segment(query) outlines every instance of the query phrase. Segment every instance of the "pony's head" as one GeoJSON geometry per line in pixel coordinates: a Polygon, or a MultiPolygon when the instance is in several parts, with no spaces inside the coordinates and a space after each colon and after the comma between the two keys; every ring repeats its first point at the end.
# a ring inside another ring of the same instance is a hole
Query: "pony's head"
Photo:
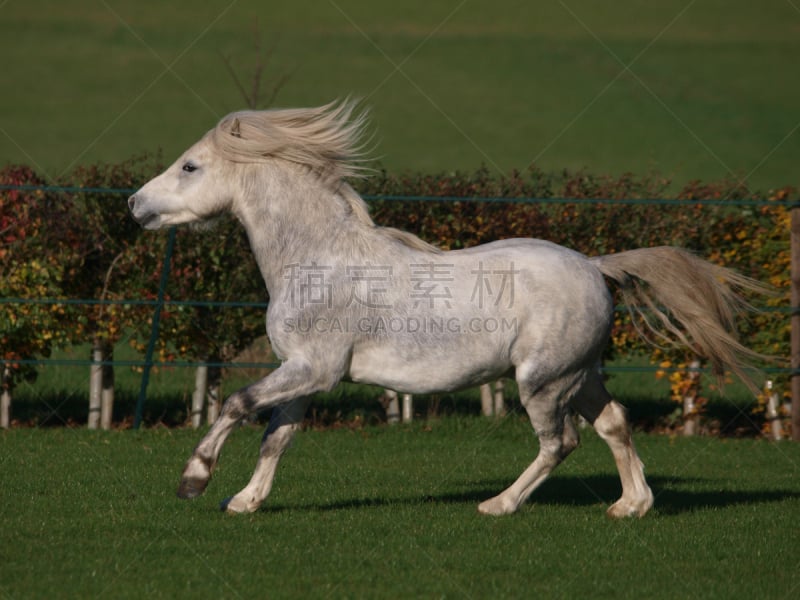
{"type": "Polygon", "coordinates": [[[220,160],[211,143],[210,136],[206,135],[189,149],[165,171],[147,183],[127,200],[134,219],[146,229],[152,229],[204,220],[224,210],[230,206],[232,190],[227,182],[224,162],[220,160]]]}
{"type": "Polygon", "coordinates": [[[339,182],[342,178],[360,174],[359,160],[359,139],[366,120],[365,112],[354,117],[355,102],[345,101],[316,108],[260,111],[245,111],[229,114],[163,173],[150,181],[128,199],[128,203],[134,219],[147,229],[152,229],[204,220],[231,209],[234,202],[250,187],[241,167],[253,171],[247,166],[285,163],[302,164],[306,172],[313,173],[324,183],[339,182]]]}

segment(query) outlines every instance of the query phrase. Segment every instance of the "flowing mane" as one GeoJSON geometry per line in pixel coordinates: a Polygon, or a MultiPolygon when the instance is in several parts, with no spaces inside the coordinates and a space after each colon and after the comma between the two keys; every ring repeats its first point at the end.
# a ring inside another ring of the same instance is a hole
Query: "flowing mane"
{"type": "Polygon", "coordinates": [[[337,182],[345,177],[362,176],[365,169],[360,163],[364,160],[362,137],[367,121],[367,112],[356,113],[357,102],[346,100],[312,108],[233,112],[224,117],[210,133],[212,143],[223,158],[236,162],[261,162],[274,157],[307,166],[327,180],[337,182]]]}
{"type": "Polygon", "coordinates": [[[439,254],[441,250],[410,233],[393,228],[376,226],[370,216],[367,205],[356,191],[342,179],[363,176],[366,169],[362,165],[364,158],[362,138],[367,122],[367,112],[356,113],[357,102],[346,100],[312,108],[234,112],[224,117],[210,133],[212,143],[223,158],[235,162],[253,163],[276,158],[307,166],[340,194],[356,219],[366,225],[376,228],[383,234],[409,247],[439,254]]]}
{"type": "Polygon", "coordinates": [[[369,210],[366,204],[359,194],[348,183],[342,183],[338,191],[347,204],[350,210],[356,219],[366,225],[374,228],[383,235],[390,239],[398,241],[408,247],[425,252],[437,254],[443,253],[441,249],[423,240],[414,234],[392,227],[385,227],[376,225],[369,214],[369,210]]]}

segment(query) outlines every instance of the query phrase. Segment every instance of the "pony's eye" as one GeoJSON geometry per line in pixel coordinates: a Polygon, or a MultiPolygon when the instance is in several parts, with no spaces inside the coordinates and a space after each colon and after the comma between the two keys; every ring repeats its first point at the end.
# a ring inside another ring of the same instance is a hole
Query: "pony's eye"
{"type": "Polygon", "coordinates": [[[189,173],[193,172],[197,170],[197,166],[196,166],[190,162],[188,162],[183,165],[182,170],[185,172],[189,173]]]}

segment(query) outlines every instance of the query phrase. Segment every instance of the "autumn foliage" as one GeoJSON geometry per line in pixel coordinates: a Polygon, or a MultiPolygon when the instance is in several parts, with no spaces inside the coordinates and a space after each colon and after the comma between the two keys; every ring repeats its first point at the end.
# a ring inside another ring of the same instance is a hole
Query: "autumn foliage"
{"type": "Polygon", "coordinates": [[[65,306],[45,304],[15,304],[7,301],[16,298],[50,298],[59,296],[66,269],[65,254],[58,231],[58,224],[63,221],[69,209],[42,191],[26,188],[44,183],[29,167],[6,167],[0,173],[0,183],[21,187],[0,192],[0,296],[4,301],[0,306],[0,353],[8,369],[3,378],[3,387],[12,387],[19,378],[33,378],[36,372],[33,365],[16,362],[36,356],[49,356],[53,347],[68,341],[68,328],[64,327],[65,306]]]}
{"type": "MultiPolygon", "coordinates": [[[[691,182],[679,189],[659,176],[602,176],[580,172],[545,173],[535,168],[500,176],[483,168],[473,172],[437,174],[392,174],[382,171],[353,184],[368,200],[376,223],[407,229],[442,248],[455,249],[509,237],[536,237],[550,240],[590,255],[613,253],[644,246],[677,245],[774,286],[776,296],[751,300],[768,311],[750,315],[740,327],[743,341],[754,350],[776,356],[788,356],[789,320],[786,311],[789,292],[789,201],[797,198],[796,190],[785,188],[758,194],[731,180],[713,183],[691,182]],[[669,199],[688,202],[670,204],[669,199]]],[[[0,173],[0,292],[3,298],[36,298],[155,299],[167,236],[143,234],[127,214],[126,195],[85,190],[89,188],[136,188],[159,171],[155,159],[137,158],[120,165],[94,165],[77,169],[64,183],[79,189],[70,193],[7,188],[16,185],[42,185],[43,179],[27,167],[6,167],[0,173]]],[[[33,368],[12,361],[48,355],[54,346],[90,341],[94,335],[114,344],[124,333],[138,349],[144,346],[153,307],[132,304],[82,305],[5,303],[0,306],[0,351],[18,376],[30,375],[33,368]]],[[[224,221],[206,231],[180,231],[166,297],[176,300],[263,302],[267,298],[242,233],[233,221],[224,221]]],[[[263,331],[263,312],[256,307],[166,306],[159,349],[162,358],[231,359],[263,331]]],[[[691,352],[645,347],[626,313],[618,313],[610,352],[649,351],[656,364],[675,366],[692,361],[691,352]]],[[[682,381],[674,381],[675,390],[681,390],[682,381]]]]}

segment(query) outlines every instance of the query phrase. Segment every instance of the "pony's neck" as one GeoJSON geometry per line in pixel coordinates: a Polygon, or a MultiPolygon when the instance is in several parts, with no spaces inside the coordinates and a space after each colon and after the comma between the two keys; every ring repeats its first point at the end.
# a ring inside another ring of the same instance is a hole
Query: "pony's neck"
{"type": "Polygon", "coordinates": [[[343,182],[335,189],[313,174],[283,173],[267,185],[249,185],[242,202],[233,210],[246,229],[252,250],[271,297],[275,297],[286,283],[286,269],[292,265],[309,266],[326,266],[345,263],[358,264],[358,260],[364,260],[362,239],[375,227],[362,200],[350,186],[343,182]]]}

